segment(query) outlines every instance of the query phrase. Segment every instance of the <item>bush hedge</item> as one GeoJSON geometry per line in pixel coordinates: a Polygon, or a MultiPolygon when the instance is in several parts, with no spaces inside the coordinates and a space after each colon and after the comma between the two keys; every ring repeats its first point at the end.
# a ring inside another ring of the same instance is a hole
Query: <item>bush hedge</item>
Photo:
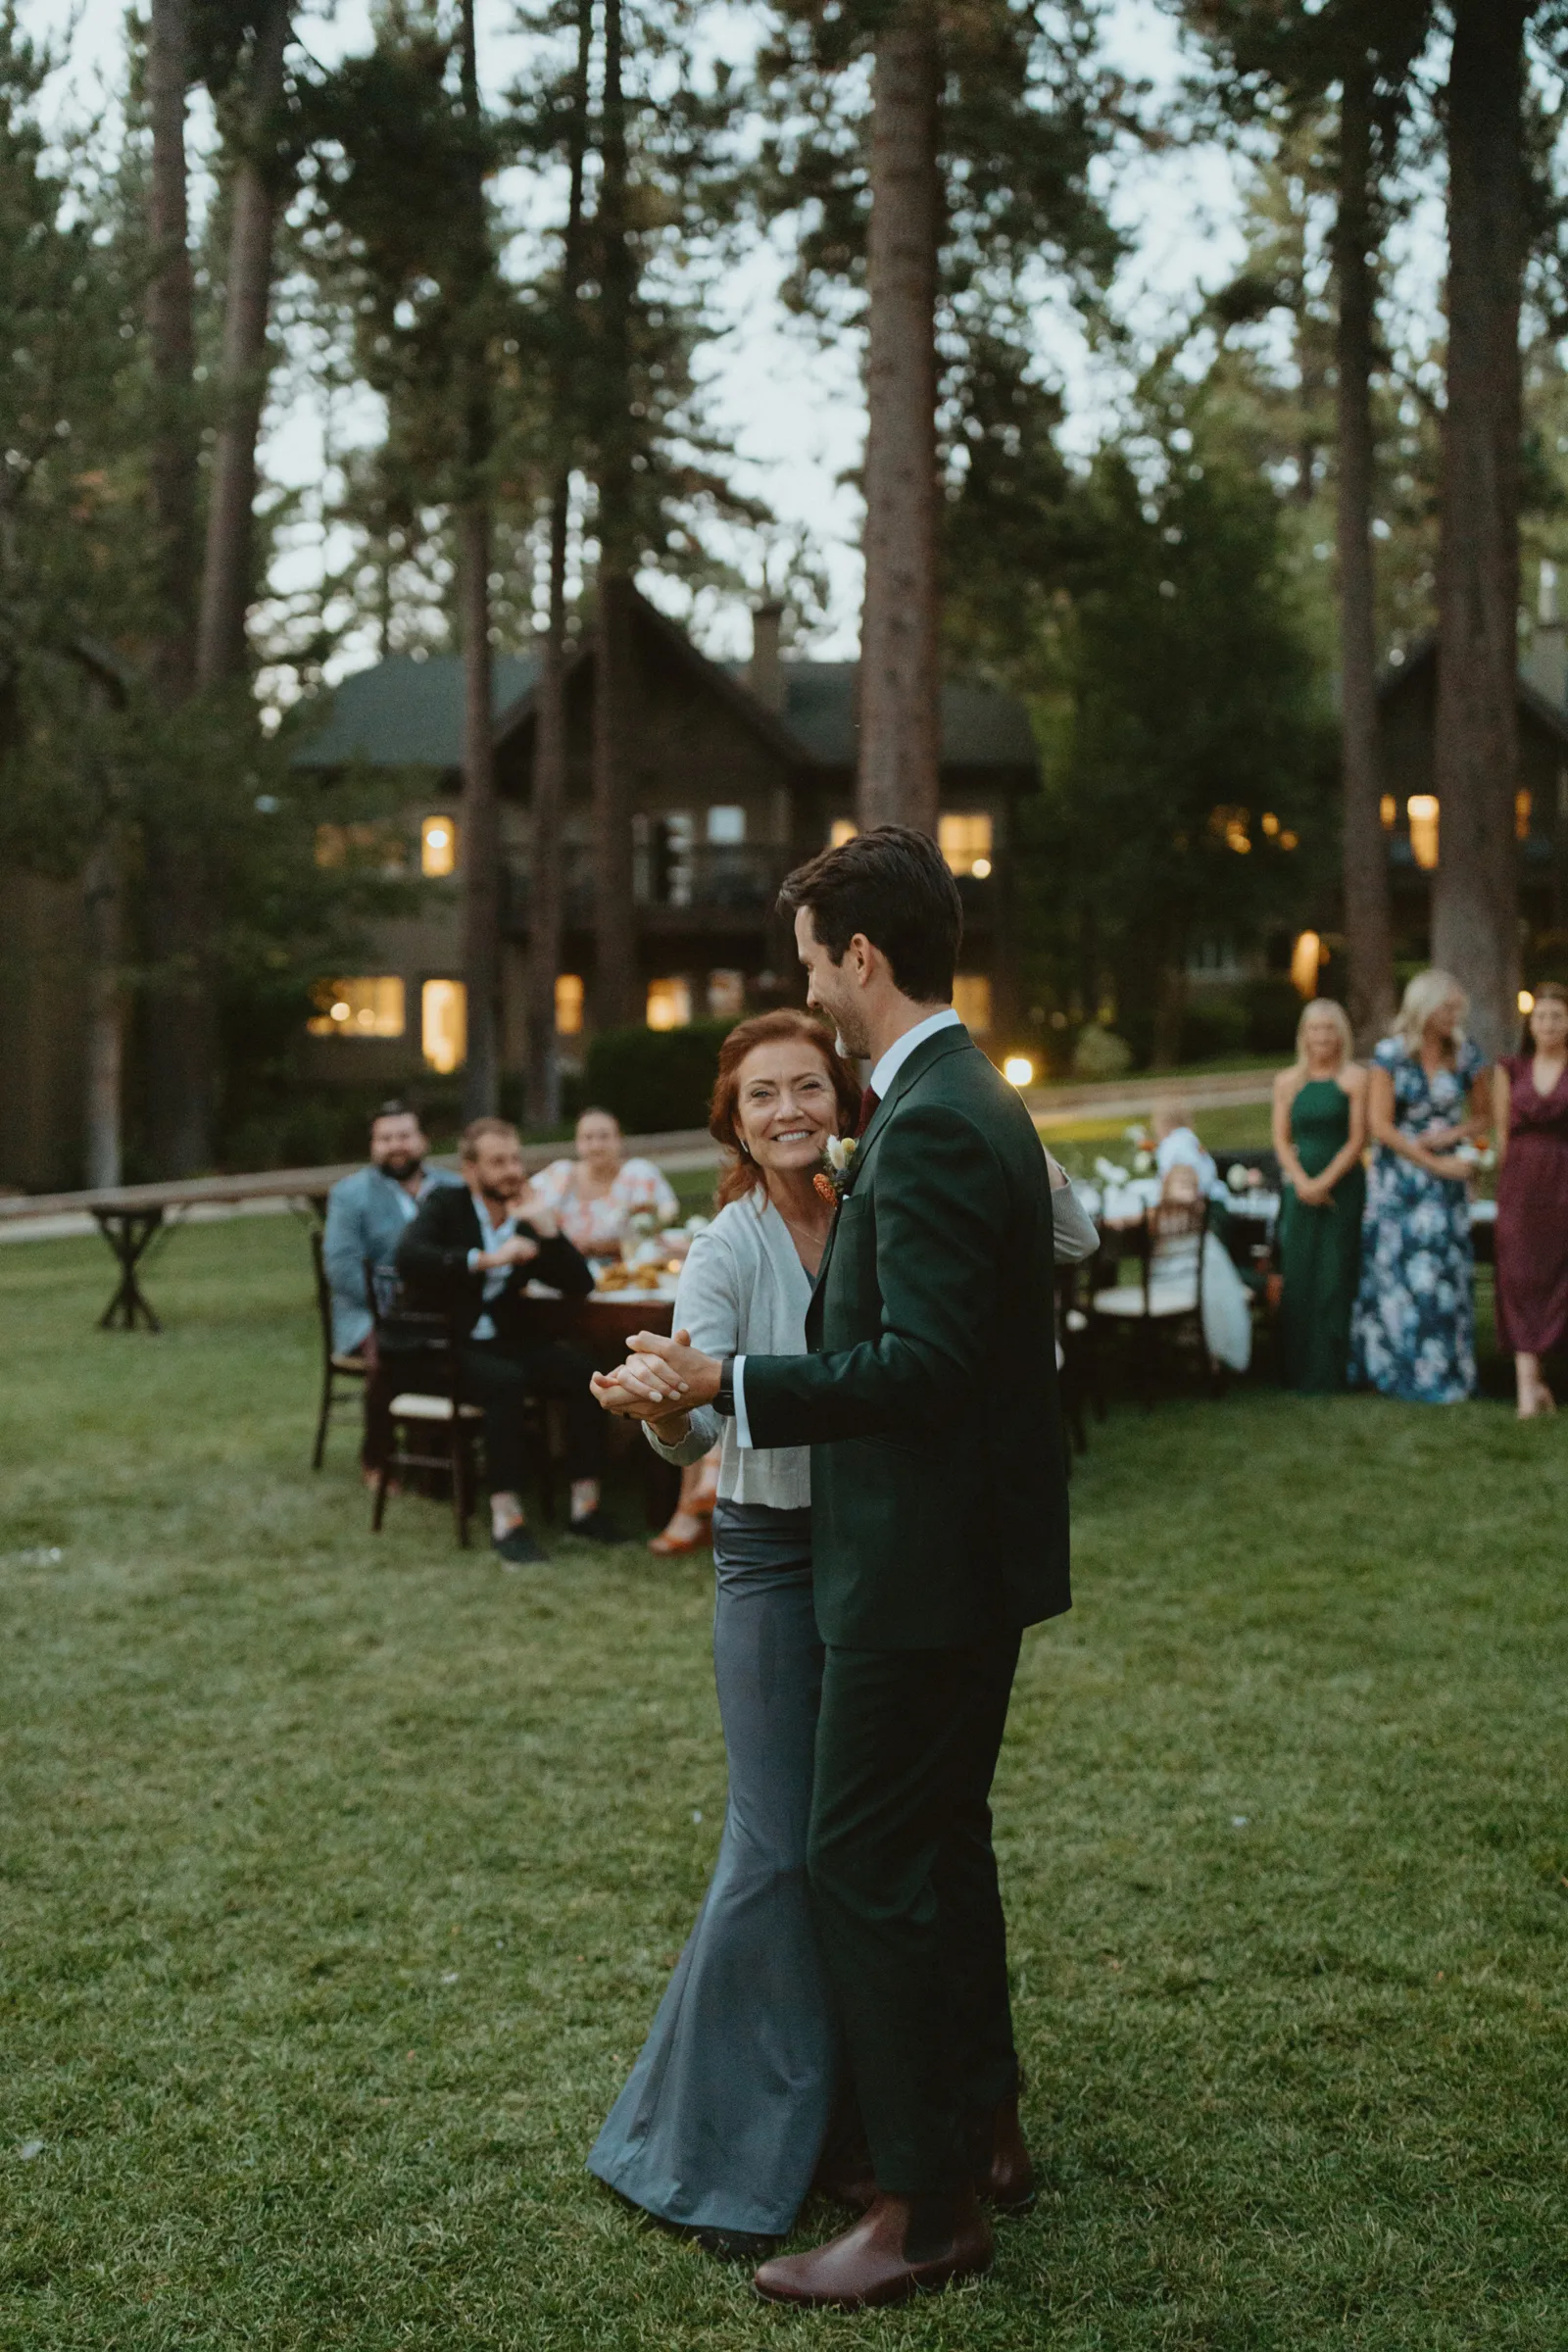
{"type": "Polygon", "coordinates": [[[723,1020],[700,1022],[662,1032],[633,1025],[600,1032],[589,1041],[582,1072],[571,1088],[573,1113],[590,1103],[612,1111],[629,1134],[706,1127],[720,1045],[735,1022],[723,1020]]]}

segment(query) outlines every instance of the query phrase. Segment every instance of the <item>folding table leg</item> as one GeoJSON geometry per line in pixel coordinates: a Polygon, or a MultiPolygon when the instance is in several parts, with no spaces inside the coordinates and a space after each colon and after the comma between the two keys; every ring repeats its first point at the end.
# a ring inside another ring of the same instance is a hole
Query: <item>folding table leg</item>
{"type": "Polygon", "coordinates": [[[139,1319],[150,1332],[160,1332],[161,1325],[140,1288],[136,1271],[150,1245],[164,1225],[164,1209],[156,1208],[132,1211],[94,1209],[92,1213],[122,1271],[118,1287],[98,1324],[100,1329],[135,1330],[139,1319]]]}

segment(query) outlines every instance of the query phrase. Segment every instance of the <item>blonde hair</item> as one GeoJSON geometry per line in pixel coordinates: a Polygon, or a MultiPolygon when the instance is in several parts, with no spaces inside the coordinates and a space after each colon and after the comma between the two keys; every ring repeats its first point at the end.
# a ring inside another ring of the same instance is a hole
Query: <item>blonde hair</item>
{"type": "Polygon", "coordinates": [[[1463,1018],[1469,1007],[1468,995],[1453,975],[1435,967],[1414,976],[1406,987],[1393,1032],[1412,1054],[1418,1052],[1428,1022],[1448,1002],[1457,1000],[1460,1009],[1459,1021],[1455,1027],[1453,1042],[1456,1047],[1463,1039],[1463,1018]]]}
{"type": "Polygon", "coordinates": [[[1332,1022],[1340,1039],[1342,1050],[1342,1065],[1352,1060],[1354,1054],[1354,1037],[1348,1017],[1343,1005],[1335,1000],[1317,997],[1305,1004],[1298,1018],[1295,1043],[1298,1067],[1305,1067],[1305,1032],[1307,1023],[1317,1017],[1328,1017],[1332,1022]]]}

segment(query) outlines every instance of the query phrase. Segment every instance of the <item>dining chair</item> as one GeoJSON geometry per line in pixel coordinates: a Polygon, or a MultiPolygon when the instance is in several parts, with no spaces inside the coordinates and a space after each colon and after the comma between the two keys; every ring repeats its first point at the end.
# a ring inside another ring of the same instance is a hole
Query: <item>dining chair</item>
{"type": "Polygon", "coordinates": [[[318,1228],[309,1234],[321,1348],[321,1375],[318,1409],[312,1458],[312,1469],[319,1471],[323,1464],[325,1444],[334,1409],[344,1399],[338,1396],[338,1383],[347,1383],[361,1393],[369,1367],[364,1357],[335,1349],[333,1343],[331,1293],[325,1270],[322,1235],[318,1228]]]}
{"type": "Polygon", "coordinates": [[[1146,1409],[1152,1409],[1155,1368],[1162,1359],[1175,1359],[1191,1346],[1207,1383],[1212,1387],[1202,1324],[1203,1261],[1207,1217],[1204,1202],[1167,1201],[1152,1203],[1127,1237],[1137,1249],[1138,1274],[1134,1282],[1115,1282],[1093,1293],[1089,1307],[1097,1327],[1116,1332],[1133,1357],[1135,1388],[1146,1409]]]}

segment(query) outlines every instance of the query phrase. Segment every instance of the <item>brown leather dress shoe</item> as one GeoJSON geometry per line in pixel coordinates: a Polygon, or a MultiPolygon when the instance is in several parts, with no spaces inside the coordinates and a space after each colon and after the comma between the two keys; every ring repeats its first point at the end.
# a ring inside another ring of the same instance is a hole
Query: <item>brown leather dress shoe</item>
{"type": "Polygon", "coordinates": [[[1034,2208],[1038,2192],[1033,2165],[1019,2123],[1017,2095],[1002,2102],[977,2124],[971,2142],[976,2152],[975,2186],[979,2197],[1004,2215],[1018,2216],[1034,2208]]]}
{"type": "Polygon", "coordinates": [[[763,2264],[755,2275],[756,2290],[765,2299],[801,2306],[851,2309],[903,2303],[918,2293],[938,2291],[956,2278],[980,2274],[991,2268],[994,2246],[991,2229],[971,2186],[948,2196],[911,2198],[879,2195],[861,2220],[845,2234],[808,2253],[780,2257],[763,2264]]]}

